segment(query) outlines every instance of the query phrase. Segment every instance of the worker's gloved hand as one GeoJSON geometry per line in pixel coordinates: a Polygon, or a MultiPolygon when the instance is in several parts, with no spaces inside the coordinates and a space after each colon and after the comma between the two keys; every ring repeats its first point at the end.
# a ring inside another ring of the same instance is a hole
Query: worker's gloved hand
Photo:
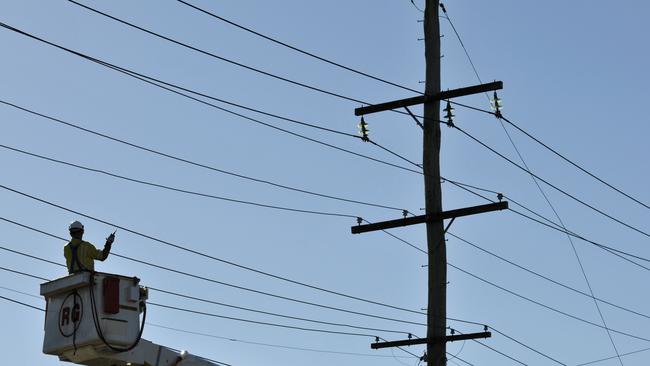
{"type": "Polygon", "coordinates": [[[109,235],[106,239],[106,245],[110,245],[109,246],[113,243],[115,238],[115,234],[113,233],[109,235]]]}

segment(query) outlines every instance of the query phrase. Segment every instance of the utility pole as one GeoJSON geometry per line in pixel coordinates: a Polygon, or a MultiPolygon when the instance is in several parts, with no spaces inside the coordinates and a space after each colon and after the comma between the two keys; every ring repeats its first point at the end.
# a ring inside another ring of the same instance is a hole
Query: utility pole
{"type": "MultiPolygon", "coordinates": [[[[352,234],[357,234],[418,224],[426,223],[428,258],[428,287],[427,332],[426,338],[378,342],[371,344],[372,349],[407,346],[419,344],[427,344],[426,361],[430,366],[446,366],[446,343],[461,340],[492,337],[486,326],[483,332],[456,335],[452,329],[451,335],[447,335],[446,313],[447,268],[445,234],[455,218],[506,209],[509,204],[499,198],[499,202],[445,211],[442,207],[442,192],[440,172],[440,149],[441,145],[440,112],[440,101],[447,100],[454,98],[500,89],[504,86],[501,81],[441,91],[440,42],[439,18],[440,0],[426,0],[424,15],[424,31],[426,70],[425,93],[414,97],[355,108],[355,115],[362,116],[385,111],[403,108],[423,129],[423,167],[425,195],[425,215],[407,217],[406,210],[403,218],[362,225],[362,218],[357,219],[359,225],[351,227],[352,234]],[[423,123],[407,107],[420,104],[424,105],[423,123]],[[450,219],[446,227],[443,222],[450,219]]],[[[368,137],[362,118],[362,133],[367,142],[368,137]]],[[[450,116],[446,124],[453,126],[450,116]]]]}
{"type": "MultiPolygon", "coordinates": [[[[442,219],[426,223],[428,258],[428,295],[427,318],[427,339],[443,339],[446,334],[446,298],[447,276],[446,245],[442,219]]],[[[442,195],[440,173],[440,147],[441,143],[440,118],[440,100],[436,99],[424,103],[423,140],[423,163],[425,198],[425,211],[427,216],[432,216],[442,212],[442,195]]],[[[426,0],[424,15],[424,35],[426,68],[425,95],[439,95],[441,87],[439,0],[426,0]]],[[[427,364],[433,366],[446,366],[446,342],[429,342],[427,344],[427,364]]]]}

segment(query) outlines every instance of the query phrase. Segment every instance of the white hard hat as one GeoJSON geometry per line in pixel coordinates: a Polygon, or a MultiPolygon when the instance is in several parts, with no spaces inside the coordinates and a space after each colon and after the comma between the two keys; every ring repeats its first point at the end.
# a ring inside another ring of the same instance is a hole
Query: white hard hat
{"type": "Polygon", "coordinates": [[[84,227],[82,223],[78,221],[73,221],[69,226],[69,231],[77,231],[84,230],[84,227]]]}

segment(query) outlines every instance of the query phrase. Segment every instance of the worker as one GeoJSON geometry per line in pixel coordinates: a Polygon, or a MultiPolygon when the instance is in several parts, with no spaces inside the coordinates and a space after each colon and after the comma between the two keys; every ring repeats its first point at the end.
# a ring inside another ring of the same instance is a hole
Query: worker
{"type": "Polygon", "coordinates": [[[109,255],[115,237],[115,233],[110,234],[106,239],[105,245],[102,251],[98,250],[93,244],[82,240],[84,232],[84,227],[82,223],[78,221],[74,221],[69,226],[69,231],[71,238],[70,242],[64,247],[64,253],[68,270],[70,274],[82,271],[94,271],[94,260],[104,261],[109,255]]]}

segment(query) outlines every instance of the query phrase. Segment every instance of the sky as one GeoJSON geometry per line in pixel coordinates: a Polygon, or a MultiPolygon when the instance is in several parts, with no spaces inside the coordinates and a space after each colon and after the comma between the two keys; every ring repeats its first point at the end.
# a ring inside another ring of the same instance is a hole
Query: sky
{"type": "MultiPolygon", "coordinates": [[[[423,2],[406,0],[304,1],[188,1],[202,9],[313,54],[405,87],[397,87],[336,67],[266,40],[176,1],[80,1],[86,5],[195,48],[195,51],[120,23],[68,1],[0,1],[0,22],[74,51],[202,94],[190,99],[1,27],[0,88],[0,235],[0,310],[4,315],[0,335],[8,365],[60,365],[56,357],[42,354],[44,313],[3,298],[44,309],[38,280],[9,270],[51,279],[66,276],[66,269],[15,252],[63,263],[63,241],[25,227],[65,238],[70,221],[83,221],[87,240],[101,247],[106,236],[118,228],[111,258],[95,266],[99,271],[139,277],[151,289],[144,339],[232,365],[418,365],[418,358],[399,349],[370,350],[376,336],[389,340],[426,335],[427,277],[424,225],[356,235],[349,233],[358,216],[371,222],[401,218],[403,208],[416,215],[424,208],[423,177],[416,165],[422,161],[422,131],[408,115],[386,112],[366,116],[373,144],[356,139],[358,119],[353,112],[358,106],[414,96],[424,85],[423,2]],[[170,309],[152,303],[217,315],[287,326],[356,334],[336,334],[251,323],[170,309]],[[208,303],[163,293],[160,289],[214,302],[208,303]],[[285,119],[316,125],[339,133],[293,123],[285,119]],[[190,278],[164,269],[191,273],[190,278]],[[139,264],[123,256],[159,266],[139,264]]],[[[642,1],[457,1],[443,2],[483,82],[502,80],[503,114],[513,125],[482,112],[456,106],[454,124],[504,156],[498,156],[457,129],[442,127],[441,160],[443,207],[447,210],[484,204],[503,193],[513,209],[542,221],[563,222],[574,238],[510,210],[460,218],[451,225],[447,238],[448,280],[447,306],[448,326],[461,333],[481,332],[486,324],[494,334],[487,340],[448,343],[449,365],[645,365],[650,354],[649,263],[648,121],[646,117],[650,56],[647,45],[649,3],[642,1]],[[518,127],[627,196],[611,189],[525,135],[518,127]],[[483,198],[457,187],[452,181],[483,189],[483,198]],[[637,256],[614,255],[594,243],[637,256]]],[[[447,90],[480,83],[448,20],[441,17],[442,87],[447,90]]],[[[458,102],[487,111],[491,107],[485,94],[458,98],[458,102]]],[[[405,350],[421,357],[425,347],[413,345],[405,350]]]]}

